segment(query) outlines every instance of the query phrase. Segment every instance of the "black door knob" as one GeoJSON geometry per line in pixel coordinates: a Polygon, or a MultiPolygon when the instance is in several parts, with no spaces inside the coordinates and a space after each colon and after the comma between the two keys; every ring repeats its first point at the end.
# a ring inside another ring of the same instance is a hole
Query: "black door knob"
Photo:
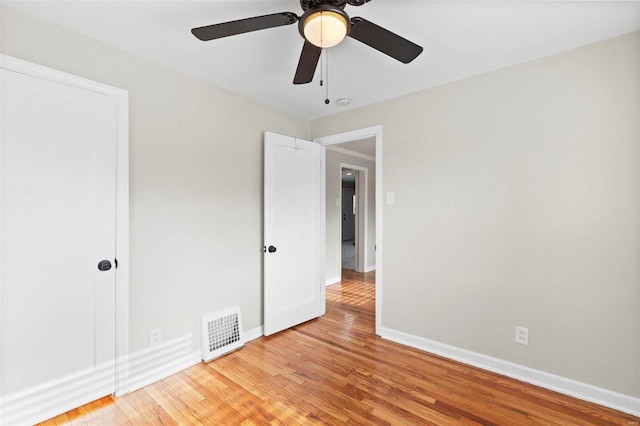
{"type": "Polygon", "coordinates": [[[101,271],[107,271],[111,269],[112,265],[110,261],[108,260],[103,260],[98,263],[98,269],[101,271]]]}
{"type": "Polygon", "coordinates": [[[271,253],[277,252],[275,251],[277,250],[276,247],[273,246],[269,246],[268,248],[268,252],[271,253]]]}

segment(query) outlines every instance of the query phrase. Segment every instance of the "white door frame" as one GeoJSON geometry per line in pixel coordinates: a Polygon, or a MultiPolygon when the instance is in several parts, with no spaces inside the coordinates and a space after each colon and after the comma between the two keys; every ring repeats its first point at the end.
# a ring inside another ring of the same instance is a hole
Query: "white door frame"
{"type": "MultiPolygon", "coordinates": [[[[340,162],[340,174],[343,168],[351,169],[357,172],[355,194],[356,192],[356,204],[357,208],[356,217],[356,228],[355,237],[357,250],[357,254],[355,270],[358,272],[367,272],[367,262],[369,250],[368,247],[368,208],[368,168],[347,163],[340,162]]],[[[340,238],[340,245],[339,249],[340,259],[342,259],[342,241],[340,238]]],[[[340,226],[339,233],[342,237],[342,220],[340,220],[340,226]]]]}
{"type": "Polygon", "coordinates": [[[115,273],[116,283],[116,376],[114,393],[118,395],[125,393],[125,382],[128,372],[129,332],[129,167],[128,163],[129,155],[129,142],[128,95],[127,91],[63,72],[29,62],[6,55],[0,53],[0,68],[42,79],[75,87],[97,93],[114,98],[117,106],[117,129],[116,224],[116,257],[118,264],[115,273]]]}
{"type": "MultiPolygon", "coordinates": [[[[318,138],[315,138],[314,141],[324,146],[328,146],[371,137],[375,137],[376,149],[376,158],[375,162],[376,166],[375,180],[376,194],[375,206],[376,210],[376,277],[375,284],[376,288],[375,313],[375,331],[377,335],[381,335],[382,321],[382,313],[381,304],[383,287],[382,270],[383,237],[382,184],[382,125],[374,126],[341,133],[318,138]]],[[[322,207],[323,213],[326,208],[326,197],[322,197],[322,207]]],[[[326,240],[326,228],[324,234],[326,240]]]]}

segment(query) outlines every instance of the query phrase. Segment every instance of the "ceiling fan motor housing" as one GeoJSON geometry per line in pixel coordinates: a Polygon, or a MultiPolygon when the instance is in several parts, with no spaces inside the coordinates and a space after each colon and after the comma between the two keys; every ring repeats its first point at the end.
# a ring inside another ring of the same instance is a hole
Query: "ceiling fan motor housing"
{"type": "Polygon", "coordinates": [[[344,9],[347,2],[346,0],[300,0],[300,5],[303,11],[307,11],[312,9],[316,9],[324,5],[331,6],[338,8],[344,9]]]}
{"type": "Polygon", "coordinates": [[[352,6],[361,6],[370,1],[371,0],[300,0],[300,5],[303,11],[307,12],[306,11],[310,9],[314,9],[320,6],[324,5],[328,5],[344,9],[345,5],[348,4],[352,6]]]}

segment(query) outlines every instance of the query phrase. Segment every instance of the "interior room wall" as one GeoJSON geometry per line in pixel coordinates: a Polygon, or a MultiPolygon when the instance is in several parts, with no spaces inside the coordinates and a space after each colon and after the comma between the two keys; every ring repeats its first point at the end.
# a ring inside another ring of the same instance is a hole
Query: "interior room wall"
{"type": "MultiPolygon", "coordinates": [[[[131,315],[130,343],[132,352],[149,347],[149,329],[161,327],[164,340],[190,335],[190,349],[197,350],[200,315],[239,303],[247,331],[262,323],[262,131],[267,130],[308,139],[383,124],[383,192],[395,191],[395,205],[384,205],[384,260],[383,326],[640,398],[640,295],[638,289],[638,184],[640,36],[636,33],[311,122],[273,109],[188,76],[5,7],[1,7],[0,52],[130,91],[131,315]],[[513,343],[514,325],[530,327],[529,347],[513,343]]],[[[336,196],[328,196],[327,206],[334,205],[336,196]]]]}
{"type": "Polygon", "coordinates": [[[382,327],[511,362],[631,396],[640,397],[640,300],[638,275],[639,211],[639,124],[640,33],[636,32],[581,48],[313,121],[312,137],[319,137],[376,125],[383,125],[383,192],[395,191],[395,205],[384,205],[382,327]],[[515,325],[530,328],[529,346],[514,343],[515,325]]]}
{"type": "Polygon", "coordinates": [[[1,53],[128,90],[130,99],[130,271],[130,348],[132,353],[148,347],[150,330],[160,327],[164,341],[183,337],[192,351],[199,352],[200,316],[234,305],[240,305],[245,332],[262,326],[262,177],[263,131],[267,130],[310,140],[310,125],[308,121],[255,102],[181,73],[6,7],[1,8],[1,53]]]}
{"type": "Polygon", "coordinates": [[[375,268],[375,162],[327,149],[326,154],[326,268],[325,276],[327,284],[332,284],[340,281],[341,271],[341,216],[341,206],[336,204],[336,200],[342,198],[341,163],[368,168],[368,228],[367,241],[368,249],[365,267],[369,269],[375,268]]]}

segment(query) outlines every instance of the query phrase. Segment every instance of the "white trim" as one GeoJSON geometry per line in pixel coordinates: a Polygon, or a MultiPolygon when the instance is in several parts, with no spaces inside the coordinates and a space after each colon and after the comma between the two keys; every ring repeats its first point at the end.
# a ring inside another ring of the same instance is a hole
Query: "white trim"
{"type": "MultiPolygon", "coordinates": [[[[193,351],[194,339],[192,334],[187,334],[180,337],[169,340],[157,346],[143,349],[130,356],[128,362],[130,375],[123,389],[123,394],[131,392],[161,380],[199,363],[202,362],[201,351],[193,351]]],[[[263,327],[259,326],[242,334],[245,343],[263,336],[263,327]]]]}
{"type": "Polygon", "coordinates": [[[326,209],[325,205],[326,201],[326,150],[324,146],[322,146],[321,151],[321,165],[320,163],[321,174],[320,178],[321,182],[320,213],[320,271],[318,271],[320,276],[320,305],[320,316],[326,315],[326,209]]]}
{"type": "MultiPolygon", "coordinates": [[[[376,263],[376,297],[375,306],[376,334],[380,335],[382,328],[382,313],[383,277],[382,271],[383,233],[382,186],[383,173],[382,175],[383,157],[382,145],[383,141],[382,134],[383,129],[381,125],[369,127],[313,139],[315,142],[319,143],[325,147],[350,141],[360,139],[371,137],[375,137],[376,145],[376,155],[375,159],[376,169],[375,183],[376,187],[376,263]]],[[[326,197],[322,199],[322,210],[326,209],[326,197]]]]}
{"type": "MultiPolygon", "coordinates": [[[[370,137],[376,137],[382,134],[382,125],[376,125],[374,126],[368,127],[340,133],[317,138],[313,141],[319,143],[322,145],[326,146],[339,144],[356,140],[364,139],[370,137]]],[[[376,151],[376,158],[380,152],[376,151]]]]}
{"type": "Polygon", "coordinates": [[[336,152],[363,159],[374,162],[376,157],[368,155],[362,153],[347,149],[335,146],[327,146],[327,149],[336,152]]]}
{"type": "Polygon", "coordinates": [[[78,400],[85,400],[90,401],[98,399],[104,396],[104,387],[113,381],[114,364],[110,363],[98,367],[74,373],[63,378],[59,378],[50,382],[42,384],[3,398],[0,404],[3,415],[2,420],[3,425],[20,425],[40,423],[59,414],[76,408],[78,400]]]}
{"type": "MultiPolygon", "coordinates": [[[[0,74],[0,164],[2,164],[2,158],[1,139],[3,132],[2,125],[3,123],[1,111],[3,101],[2,98],[2,93],[4,93],[2,85],[3,80],[0,74]]],[[[0,308],[2,305],[2,269],[2,257],[0,254],[0,308]]],[[[1,388],[0,384],[0,422],[4,419],[2,397],[1,388]]],[[[2,202],[1,189],[0,191],[0,223],[1,225],[2,213],[2,202]]],[[[2,316],[0,313],[0,344],[2,341],[2,316]]],[[[0,371],[3,364],[2,361],[2,350],[0,347],[0,371]]],[[[0,55],[0,69],[2,66],[4,55],[0,55]]],[[[2,240],[2,227],[0,224],[0,243],[2,240]]],[[[0,188],[2,188],[2,173],[0,173],[0,188]]]]}
{"type": "Polygon", "coordinates": [[[119,99],[122,95],[127,96],[128,92],[126,90],[118,88],[54,69],[33,63],[0,53],[0,68],[31,76],[80,88],[119,99]]]}
{"type": "Polygon", "coordinates": [[[128,163],[129,151],[128,92],[124,90],[9,56],[0,53],[0,67],[7,70],[80,88],[114,98],[117,106],[117,169],[116,188],[117,194],[116,205],[116,254],[118,261],[116,272],[116,381],[114,392],[117,396],[121,394],[127,375],[127,356],[129,349],[129,167],[128,163]]]}
{"type": "Polygon", "coordinates": [[[376,266],[374,265],[370,266],[367,266],[364,271],[365,273],[374,271],[376,270],[376,266]]]}
{"type": "MultiPolygon", "coordinates": [[[[355,270],[359,272],[364,272],[369,253],[368,240],[368,232],[369,210],[368,202],[369,196],[369,170],[367,167],[359,166],[353,164],[340,162],[339,168],[340,180],[343,167],[344,168],[355,170],[358,172],[358,179],[356,179],[357,186],[355,191],[357,196],[358,212],[358,219],[362,218],[362,233],[359,228],[355,234],[357,237],[358,257],[356,260],[355,270]],[[362,171],[364,174],[364,185],[360,177],[362,171]],[[364,187],[364,191],[361,191],[361,187],[364,187]]],[[[340,262],[342,261],[342,220],[340,220],[339,242],[340,242],[338,251],[340,262]]],[[[342,188],[339,189],[340,196],[342,197],[342,188]]],[[[356,222],[359,226],[360,219],[356,222]]]]}
{"type": "Polygon", "coordinates": [[[489,356],[388,328],[382,328],[380,336],[386,339],[460,362],[564,394],[640,417],[640,398],[636,398],[591,385],[489,356]]]}
{"type": "Polygon", "coordinates": [[[128,393],[149,385],[201,362],[201,352],[193,350],[194,343],[193,334],[189,334],[166,341],[157,346],[146,348],[135,353],[128,357],[129,376],[127,378],[122,394],[128,393]]]}
{"type": "Polygon", "coordinates": [[[246,343],[252,340],[254,340],[263,336],[264,334],[263,328],[264,327],[260,326],[253,329],[243,333],[243,337],[245,342],[246,343]]]}
{"type": "Polygon", "coordinates": [[[326,282],[325,286],[328,286],[337,284],[341,282],[341,278],[339,275],[338,277],[330,278],[332,279],[327,279],[326,282]]]}
{"type": "MultiPolygon", "coordinates": [[[[116,227],[116,257],[118,264],[116,271],[116,356],[119,361],[129,354],[129,282],[130,266],[129,262],[130,256],[129,247],[130,243],[129,214],[129,108],[128,92],[122,90],[117,100],[118,110],[117,176],[116,181],[117,188],[116,227]]],[[[128,372],[127,364],[116,361],[116,374],[115,395],[121,395],[128,372]]]]}

